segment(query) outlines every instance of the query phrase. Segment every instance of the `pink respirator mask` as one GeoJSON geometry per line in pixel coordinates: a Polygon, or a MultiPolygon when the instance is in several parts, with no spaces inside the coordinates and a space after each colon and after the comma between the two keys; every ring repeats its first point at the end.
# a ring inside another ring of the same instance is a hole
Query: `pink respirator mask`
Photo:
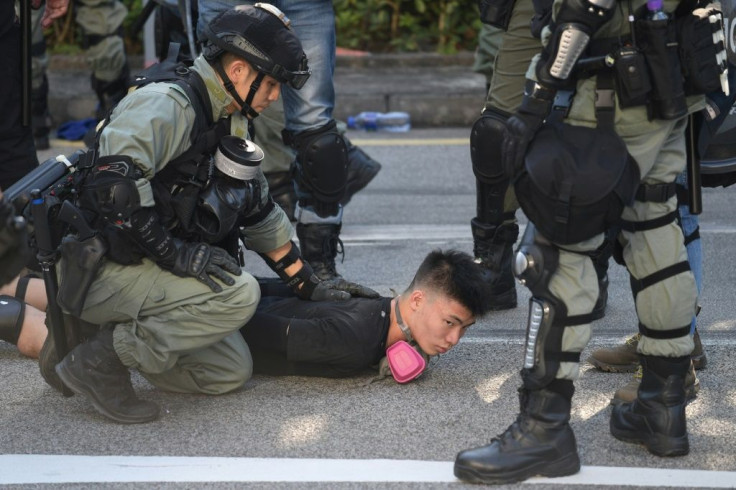
{"type": "Polygon", "coordinates": [[[406,337],[408,341],[400,340],[393,344],[386,350],[386,354],[391,373],[395,380],[399,383],[406,383],[415,379],[423,373],[427,365],[426,361],[416,348],[410,344],[413,340],[410,330],[403,322],[399,309],[398,296],[395,305],[395,313],[398,325],[406,337]]]}

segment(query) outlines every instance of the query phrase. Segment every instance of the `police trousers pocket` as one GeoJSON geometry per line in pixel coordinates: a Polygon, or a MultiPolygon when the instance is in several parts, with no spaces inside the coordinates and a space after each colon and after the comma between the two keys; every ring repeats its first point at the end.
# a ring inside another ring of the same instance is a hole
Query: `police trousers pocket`
{"type": "Polygon", "coordinates": [[[107,248],[107,244],[99,235],[81,241],[72,236],[68,236],[63,239],[60,248],[62,256],[62,282],[58,290],[57,302],[66,312],[76,317],[80,316],[83,310],[86,297],[91,285],[103,263],[107,248]]]}
{"type": "Polygon", "coordinates": [[[720,76],[726,67],[724,43],[719,40],[718,34],[723,28],[722,13],[715,10],[710,12],[711,15],[701,18],[695,15],[689,14],[677,19],[677,32],[680,57],[685,84],[685,93],[689,95],[702,94],[714,92],[721,90],[720,76]],[[710,16],[716,16],[717,22],[711,22],[710,16]],[[719,61],[721,52],[723,60],[719,61]]]}
{"type": "Polygon", "coordinates": [[[482,22],[502,29],[507,30],[510,20],[515,0],[478,0],[478,4],[480,11],[480,17],[482,22]]]}

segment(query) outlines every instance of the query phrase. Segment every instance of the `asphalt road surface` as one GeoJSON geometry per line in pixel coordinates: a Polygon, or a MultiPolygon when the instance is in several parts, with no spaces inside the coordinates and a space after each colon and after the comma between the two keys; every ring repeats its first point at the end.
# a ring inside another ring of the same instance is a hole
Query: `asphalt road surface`
{"type": "MultiPolygon", "coordinates": [[[[387,380],[366,385],[372,374],[350,379],[254,377],[241,392],[218,397],[164,393],[155,389],[136,373],[133,382],[140,396],[158,402],[164,410],[159,421],[139,426],[120,426],[103,418],[81,397],[64,398],[43,383],[35,361],[22,357],[12,346],[0,342],[0,484],[42,486],[53,484],[66,488],[241,488],[442,488],[462,485],[452,476],[452,463],[458,450],[485,444],[512,423],[518,411],[517,392],[529,293],[519,285],[519,308],[494,314],[474,325],[457,347],[441,357],[431,370],[416,381],[403,386],[387,380]]],[[[576,434],[583,468],[577,476],[554,479],[536,478],[525,482],[546,488],[617,488],[621,487],[710,488],[736,487],[736,385],[734,380],[736,332],[736,229],[733,218],[736,188],[704,190],[700,232],[705,253],[705,283],[698,323],[708,359],[708,368],[700,372],[701,393],[687,408],[691,452],[687,457],[659,459],[640,447],[616,441],[609,433],[610,399],[615,390],[629,381],[631,374],[600,373],[584,363],[575,396],[571,424],[576,434]]],[[[433,248],[453,248],[473,252],[469,223],[475,212],[475,184],[470,165],[467,128],[413,131],[401,134],[352,132],[349,136],[384,165],[382,172],[346,207],[342,237],[346,256],[337,268],[346,278],[374,288],[386,295],[406,287],[423,256],[433,248]]],[[[612,262],[607,316],[594,324],[594,336],[582,357],[597,347],[617,344],[637,329],[626,270],[612,262]]],[[[41,154],[41,158],[75,149],[58,144],[41,154]]],[[[254,255],[248,267],[259,274],[268,270],[254,255]]]]}

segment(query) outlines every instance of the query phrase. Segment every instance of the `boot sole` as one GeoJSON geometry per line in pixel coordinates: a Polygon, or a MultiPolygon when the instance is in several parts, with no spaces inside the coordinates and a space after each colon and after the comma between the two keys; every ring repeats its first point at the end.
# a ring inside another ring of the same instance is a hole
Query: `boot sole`
{"type": "Polygon", "coordinates": [[[454,475],[459,479],[465,482],[474,483],[497,484],[506,484],[520,482],[532,477],[537,476],[548,477],[552,478],[572,475],[578,473],[580,469],[580,461],[576,452],[565,456],[553,462],[542,462],[533,466],[504,474],[494,473],[490,474],[455,463],[454,468],[454,475]]]}
{"type": "Polygon", "coordinates": [[[604,363],[590,356],[586,361],[598,369],[605,372],[620,373],[628,373],[635,372],[639,365],[639,362],[628,364],[622,364],[620,365],[604,363]]]}
{"type": "Polygon", "coordinates": [[[687,435],[678,437],[670,437],[659,434],[653,434],[645,439],[640,432],[632,432],[618,429],[611,422],[610,427],[610,433],[617,439],[629,443],[636,443],[644,446],[652,454],[663,457],[670,457],[683,456],[689,454],[689,441],[687,435]]]}
{"type": "Polygon", "coordinates": [[[104,416],[116,422],[124,424],[136,424],[149,422],[157,419],[159,415],[157,411],[155,415],[144,417],[132,417],[109,410],[97,397],[96,392],[88,387],[85,383],[72,374],[66,367],[64,360],[55,366],[56,373],[64,384],[75,393],[87,397],[98,412],[104,416]]]}

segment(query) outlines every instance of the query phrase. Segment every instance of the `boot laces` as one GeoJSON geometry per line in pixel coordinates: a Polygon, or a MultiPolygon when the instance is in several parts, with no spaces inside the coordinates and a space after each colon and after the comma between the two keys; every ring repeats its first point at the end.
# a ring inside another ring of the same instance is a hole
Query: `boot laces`
{"type": "Polygon", "coordinates": [[[341,257],[341,263],[344,263],[344,257],[345,255],[343,243],[338,234],[333,234],[323,240],[322,249],[322,253],[324,257],[326,262],[332,263],[334,258],[339,254],[341,257]]]}
{"type": "Polygon", "coordinates": [[[641,333],[636,333],[630,337],[625,340],[626,345],[634,345],[638,343],[641,337],[641,333]]]}

